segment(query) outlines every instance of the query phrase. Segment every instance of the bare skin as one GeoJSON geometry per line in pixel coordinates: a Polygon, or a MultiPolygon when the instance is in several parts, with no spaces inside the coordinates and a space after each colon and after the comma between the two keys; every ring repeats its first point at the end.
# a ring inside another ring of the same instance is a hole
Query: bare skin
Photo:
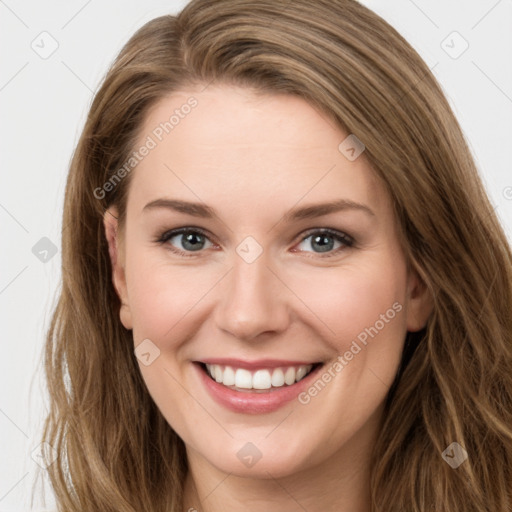
{"type": "Polygon", "coordinates": [[[337,147],[348,136],[302,99],[284,95],[256,97],[249,90],[224,86],[206,88],[185,90],[165,98],[152,109],[141,131],[140,143],[192,96],[199,102],[137,165],[130,184],[125,231],[117,234],[117,210],[112,207],[104,216],[114,270],[113,281],[123,304],[120,315],[124,327],[133,330],[134,347],[148,339],[161,352],[150,365],[138,364],[150,393],[162,413],[186,445],[190,470],[185,485],[184,511],[316,511],[361,512],[370,511],[369,460],[382,420],[383,403],[398,368],[406,332],[422,329],[431,311],[431,300],[423,283],[407,266],[398,238],[390,199],[363,154],[351,162],[337,147]],[[314,397],[307,393],[269,413],[251,414],[236,412],[217,402],[207,393],[196,362],[208,358],[235,358],[250,362],[264,359],[322,362],[319,379],[371,325],[378,331],[353,357],[344,357],[345,364],[314,397]],[[343,199],[360,205],[309,218],[286,219],[289,210],[343,199]],[[194,202],[214,208],[215,216],[205,218],[163,207],[144,207],[150,202],[163,198],[194,202]],[[236,454],[249,442],[256,446],[262,458],[249,468],[236,454]],[[202,228],[191,246],[182,233],[157,242],[164,232],[183,228],[202,228]],[[251,236],[250,251],[262,251],[250,264],[236,249],[251,236]],[[334,229],[336,234],[324,234],[324,245],[318,243],[319,229],[334,229]]]}

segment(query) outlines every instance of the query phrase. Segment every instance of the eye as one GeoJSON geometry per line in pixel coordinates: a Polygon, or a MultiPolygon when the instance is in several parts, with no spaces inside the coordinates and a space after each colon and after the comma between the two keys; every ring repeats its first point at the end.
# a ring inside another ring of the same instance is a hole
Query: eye
{"type": "Polygon", "coordinates": [[[162,244],[166,244],[168,249],[181,255],[188,256],[194,256],[186,253],[198,252],[206,248],[213,246],[213,244],[202,230],[198,228],[181,228],[175,230],[167,231],[160,236],[157,241],[162,244]]]}
{"type": "Polygon", "coordinates": [[[304,246],[313,248],[313,252],[320,254],[327,253],[325,257],[334,255],[345,248],[354,246],[354,239],[342,232],[326,228],[312,230],[302,240],[299,246],[304,245],[300,250],[305,250],[305,252],[311,252],[304,249],[304,246]]]}
{"type": "MultiPolygon", "coordinates": [[[[165,245],[166,249],[185,257],[192,257],[203,250],[214,246],[207,235],[202,229],[194,227],[186,227],[163,232],[155,241],[162,245],[165,245]]],[[[342,232],[328,228],[319,228],[321,229],[310,230],[298,245],[298,251],[293,248],[292,252],[313,252],[323,257],[327,257],[335,255],[345,248],[352,247],[355,242],[353,238],[342,232]],[[306,250],[308,245],[314,250],[312,251],[306,250]]]]}

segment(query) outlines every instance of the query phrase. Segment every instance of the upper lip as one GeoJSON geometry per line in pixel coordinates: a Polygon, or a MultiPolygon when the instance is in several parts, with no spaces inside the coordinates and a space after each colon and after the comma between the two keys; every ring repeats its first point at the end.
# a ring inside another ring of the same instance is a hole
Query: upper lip
{"type": "Polygon", "coordinates": [[[229,366],[237,368],[243,368],[249,370],[259,369],[263,368],[294,367],[318,364],[319,361],[289,360],[263,359],[249,361],[233,358],[207,358],[196,361],[196,362],[205,364],[214,365],[229,366]]]}

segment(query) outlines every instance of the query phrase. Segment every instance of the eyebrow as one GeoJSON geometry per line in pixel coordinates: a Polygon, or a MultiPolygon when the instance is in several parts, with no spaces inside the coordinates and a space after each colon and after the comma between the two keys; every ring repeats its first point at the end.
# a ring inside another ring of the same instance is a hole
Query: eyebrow
{"type": "MultiPolygon", "coordinates": [[[[340,199],[331,202],[316,204],[298,208],[294,208],[285,214],[282,220],[286,222],[297,220],[311,219],[340,211],[353,210],[360,211],[374,217],[375,213],[367,206],[347,199],[340,199]]],[[[198,217],[205,218],[211,218],[216,217],[215,210],[205,204],[165,198],[159,198],[148,203],[144,206],[143,212],[154,209],[163,208],[198,217]]]]}

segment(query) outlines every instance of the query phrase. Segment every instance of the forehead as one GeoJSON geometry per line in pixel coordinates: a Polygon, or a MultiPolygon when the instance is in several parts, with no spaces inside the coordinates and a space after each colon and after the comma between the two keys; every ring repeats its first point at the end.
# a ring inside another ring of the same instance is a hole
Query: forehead
{"type": "Polygon", "coordinates": [[[209,204],[231,204],[236,197],[236,206],[246,205],[249,209],[268,201],[276,200],[285,207],[291,207],[303,198],[305,202],[343,197],[372,204],[374,208],[385,207],[384,189],[365,157],[364,152],[355,160],[350,161],[338,146],[350,135],[334,124],[332,120],[297,96],[281,94],[257,94],[249,89],[229,86],[209,86],[205,90],[195,89],[178,91],[160,100],[148,113],[139,135],[136,149],[145,145],[151,148],[137,164],[133,174],[130,194],[137,203],[165,195],[198,201],[198,197],[209,204]]]}

